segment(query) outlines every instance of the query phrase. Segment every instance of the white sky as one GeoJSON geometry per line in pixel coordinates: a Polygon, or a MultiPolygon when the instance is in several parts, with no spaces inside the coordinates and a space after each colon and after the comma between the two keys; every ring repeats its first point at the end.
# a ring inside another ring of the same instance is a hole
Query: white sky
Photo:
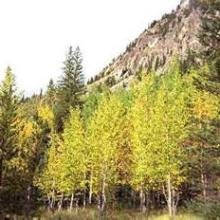
{"type": "Polygon", "coordinates": [[[84,65],[84,72],[87,79],[92,76],[98,73],[115,57],[125,50],[126,46],[138,36],[155,19],[159,19],[163,14],[175,9],[180,0],[81,0],[0,0],[0,80],[3,76],[6,68],[9,64],[15,73],[19,89],[25,92],[26,95],[30,95],[34,92],[39,92],[41,88],[46,88],[50,78],[57,79],[62,73],[62,64],[69,45],[75,46],[79,45],[83,53],[84,65]]]}

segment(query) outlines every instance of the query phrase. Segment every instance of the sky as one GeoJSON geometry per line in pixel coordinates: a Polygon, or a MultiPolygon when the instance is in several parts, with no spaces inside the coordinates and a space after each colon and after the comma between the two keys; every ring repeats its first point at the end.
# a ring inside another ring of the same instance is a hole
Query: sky
{"type": "Polygon", "coordinates": [[[97,74],[115,57],[125,50],[126,46],[145,30],[152,21],[160,18],[164,13],[168,13],[175,9],[180,0],[80,0],[0,0],[0,80],[4,75],[7,65],[11,66],[15,75],[18,88],[28,96],[39,92],[42,87],[45,90],[50,79],[53,78],[55,82],[62,74],[63,61],[70,45],[74,47],[80,46],[83,56],[83,60],[84,72],[86,79],[97,74]]]}

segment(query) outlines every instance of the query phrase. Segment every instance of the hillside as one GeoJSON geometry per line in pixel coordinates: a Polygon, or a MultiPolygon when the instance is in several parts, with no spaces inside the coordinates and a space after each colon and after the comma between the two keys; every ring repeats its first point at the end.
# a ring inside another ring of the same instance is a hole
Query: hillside
{"type": "Polygon", "coordinates": [[[179,56],[181,60],[186,60],[190,51],[193,52],[198,52],[201,48],[198,37],[198,33],[201,25],[201,18],[205,12],[202,8],[202,4],[197,0],[182,0],[175,11],[173,11],[169,14],[165,14],[161,19],[162,20],[152,22],[148,29],[139,35],[139,37],[129,44],[124,53],[123,53],[115,59],[97,75],[89,80],[88,84],[99,83],[105,83],[111,87],[117,84],[126,86],[138,71],[142,69],[146,71],[153,70],[157,72],[158,74],[164,72],[173,57],[179,56]]]}

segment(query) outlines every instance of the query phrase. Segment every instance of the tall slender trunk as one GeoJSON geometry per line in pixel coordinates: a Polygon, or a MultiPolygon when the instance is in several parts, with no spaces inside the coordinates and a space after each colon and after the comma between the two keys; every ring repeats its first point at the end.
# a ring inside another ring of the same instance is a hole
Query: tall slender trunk
{"type": "Polygon", "coordinates": [[[172,190],[172,198],[173,196],[172,203],[172,212],[173,216],[176,216],[178,201],[179,203],[179,193],[175,193],[177,192],[173,189],[172,190]]]}
{"type": "Polygon", "coordinates": [[[25,216],[25,220],[29,220],[30,211],[31,207],[31,186],[29,186],[27,187],[26,196],[26,202],[24,207],[25,211],[24,209],[25,216]]]}
{"type": "Polygon", "coordinates": [[[172,194],[172,189],[170,175],[167,180],[167,202],[169,214],[170,217],[173,217],[173,210],[172,206],[173,202],[172,199],[173,201],[172,194]]]}
{"type": "Polygon", "coordinates": [[[178,194],[172,186],[172,184],[170,176],[168,176],[167,183],[167,192],[166,194],[165,189],[163,190],[164,192],[165,197],[167,202],[168,210],[170,218],[174,217],[176,214],[178,204],[179,200],[179,192],[178,194]]]}
{"type": "Polygon", "coordinates": [[[18,216],[15,214],[13,214],[12,219],[14,220],[18,220],[18,216]]]}
{"type": "Polygon", "coordinates": [[[55,199],[55,180],[53,180],[52,189],[52,194],[50,204],[50,208],[53,212],[54,211],[55,199]]]}
{"type": "Polygon", "coordinates": [[[49,212],[50,210],[51,198],[52,197],[48,196],[48,201],[47,208],[49,212]]]}
{"type": "Polygon", "coordinates": [[[136,206],[136,194],[134,190],[132,190],[131,195],[131,205],[134,209],[136,206]]]}
{"type": "Polygon", "coordinates": [[[147,192],[145,192],[145,196],[146,200],[145,205],[146,203],[146,211],[147,215],[150,207],[150,194],[147,190],[147,192]]]}
{"type": "Polygon", "coordinates": [[[53,189],[52,192],[52,194],[50,202],[50,210],[54,211],[55,199],[55,189],[53,189]]]}
{"type": "Polygon", "coordinates": [[[80,199],[76,198],[75,207],[75,211],[78,212],[79,204],[78,206],[79,200],[80,199]]]}
{"type": "MultiPolygon", "coordinates": [[[[206,188],[207,190],[206,183],[207,181],[205,171],[203,160],[204,154],[203,146],[201,147],[200,158],[201,156],[200,161],[200,175],[202,188],[202,192],[204,201],[205,203],[207,199],[207,192],[206,188]]],[[[199,126],[200,129],[202,129],[202,123],[200,123],[199,126]]]]}
{"type": "Polygon", "coordinates": [[[105,184],[105,177],[104,177],[102,186],[101,199],[101,211],[104,212],[105,211],[106,201],[105,186],[106,182],[105,184]]]}
{"type": "Polygon", "coordinates": [[[63,194],[62,192],[61,196],[58,207],[58,211],[61,211],[62,210],[63,202],[63,194]]]}
{"type": "MultiPolygon", "coordinates": [[[[83,193],[83,207],[85,210],[86,202],[86,186],[84,186],[83,193]]],[[[86,183],[87,178],[86,177],[86,171],[84,174],[84,180],[86,183]]]]}
{"type": "Polygon", "coordinates": [[[83,207],[85,210],[86,204],[86,190],[84,188],[83,197],[83,207]]]}
{"type": "Polygon", "coordinates": [[[73,207],[74,193],[72,193],[71,196],[70,204],[69,209],[69,211],[72,211],[73,207]]]}
{"type": "Polygon", "coordinates": [[[100,195],[98,203],[100,204],[98,204],[99,212],[99,218],[100,220],[104,220],[105,219],[105,215],[106,201],[105,189],[106,185],[106,176],[104,173],[103,177],[101,189],[100,195]]]}
{"type": "Polygon", "coordinates": [[[207,199],[207,192],[206,187],[207,189],[206,184],[207,180],[206,179],[206,174],[205,174],[202,161],[201,161],[200,165],[201,173],[200,177],[201,179],[202,189],[202,193],[204,201],[205,203],[207,199]]]}
{"type": "Polygon", "coordinates": [[[202,171],[201,176],[202,190],[203,198],[206,203],[207,197],[206,182],[207,180],[206,181],[206,176],[202,171]]]}
{"type": "Polygon", "coordinates": [[[93,189],[93,171],[91,171],[90,177],[89,190],[89,198],[88,202],[91,206],[92,203],[92,199],[93,189]]]}
{"type": "Polygon", "coordinates": [[[142,213],[146,213],[146,209],[147,211],[146,206],[146,195],[143,189],[144,188],[141,188],[140,195],[140,209],[142,213]]]}

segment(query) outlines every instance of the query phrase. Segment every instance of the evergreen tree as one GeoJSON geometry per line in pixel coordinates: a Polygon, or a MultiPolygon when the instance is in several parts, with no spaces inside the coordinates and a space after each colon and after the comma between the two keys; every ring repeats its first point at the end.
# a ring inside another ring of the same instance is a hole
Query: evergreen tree
{"type": "Polygon", "coordinates": [[[56,122],[58,129],[62,129],[64,119],[67,118],[71,107],[75,108],[77,107],[81,107],[82,103],[82,101],[81,97],[84,93],[85,89],[84,82],[84,78],[82,64],[82,56],[79,47],[77,47],[74,52],[71,46],[66,56],[66,60],[64,62],[63,75],[58,85],[58,102],[55,109],[55,113],[57,122],[56,122]]]}
{"type": "Polygon", "coordinates": [[[56,100],[56,87],[52,79],[50,79],[47,89],[46,96],[46,102],[52,107],[54,107],[56,100]]]}
{"type": "Polygon", "coordinates": [[[10,175],[13,175],[10,172],[11,160],[16,156],[18,148],[17,130],[18,126],[17,119],[18,121],[18,107],[19,99],[16,93],[15,78],[10,67],[8,67],[6,71],[5,77],[2,82],[0,86],[0,206],[0,210],[4,210],[3,206],[5,205],[4,202],[4,196],[8,196],[8,195],[12,196],[11,188],[10,175]]]}
{"type": "Polygon", "coordinates": [[[219,13],[220,7],[220,1],[218,0],[206,0],[203,2],[203,6],[205,9],[205,13],[202,19],[202,28],[200,34],[200,41],[205,47],[206,48],[205,55],[213,59],[214,58],[220,55],[220,31],[219,33],[220,27],[220,17],[219,13]]]}
{"type": "Polygon", "coordinates": [[[202,197],[203,202],[207,202],[208,194],[213,193],[213,189],[216,187],[213,185],[219,178],[219,173],[218,175],[219,166],[217,161],[219,158],[220,153],[218,149],[218,145],[220,141],[218,132],[219,128],[219,97],[205,90],[197,89],[192,96],[192,103],[191,134],[190,138],[191,146],[189,149],[189,157],[191,158],[189,161],[189,165],[191,168],[190,177],[190,184],[197,184],[197,190],[202,197]],[[209,174],[211,172],[216,174],[211,178],[209,174]]]}
{"type": "MultiPolygon", "coordinates": [[[[204,0],[203,7],[205,8],[205,12],[203,17],[202,18],[202,23],[201,30],[199,36],[200,42],[203,46],[205,48],[202,54],[205,61],[208,61],[209,65],[210,63],[212,67],[211,73],[209,77],[212,81],[217,81],[219,84],[220,80],[220,1],[218,0],[204,0]]],[[[220,95],[219,88],[218,90],[219,85],[212,89],[214,90],[217,89],[217,91],[220,95]]]]}

